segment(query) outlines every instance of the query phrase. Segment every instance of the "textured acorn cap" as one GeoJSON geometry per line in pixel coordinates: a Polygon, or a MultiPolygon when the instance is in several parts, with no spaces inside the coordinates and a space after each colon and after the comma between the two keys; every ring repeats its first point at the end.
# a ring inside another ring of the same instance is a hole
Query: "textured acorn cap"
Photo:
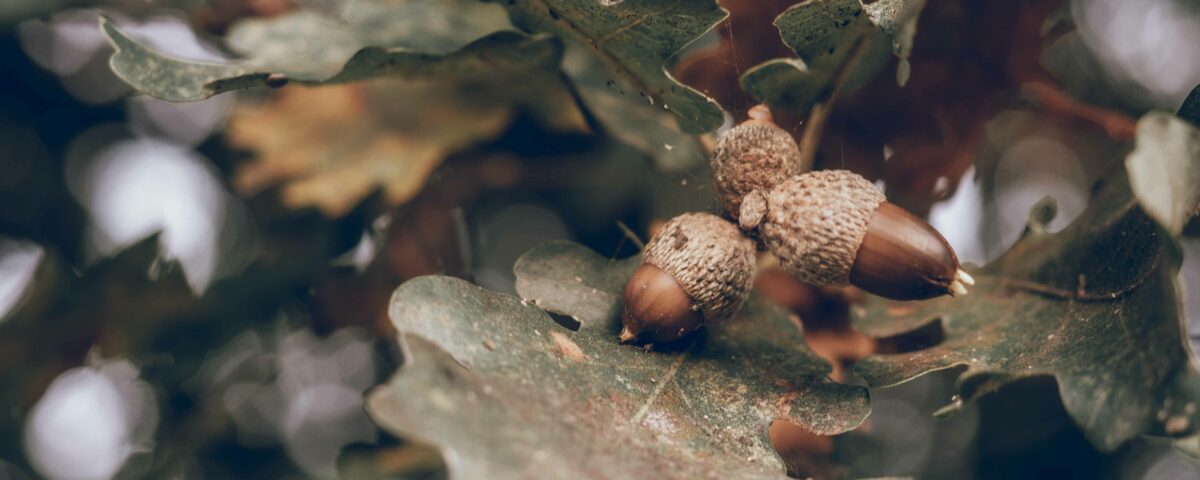
{"type": "Polygon", "coordinates": [[[856,174],[845,170],[826,170],[810,172],[790,178],[773,188],[767,196],[766,213],[759,227],[764,243],[779,257],[781,264],[800,280],[819,286],[845,286],[849,284],[851,270],[873,214],[886,197],[874,184],[856,174]]]}
{"type": "Polygon", "coordinates": [[[656,266],[671,275],[692,299],[694,308],[702,312],[706,323],[720,320],[731,316],[747,298],[751,288],[755,266],[755,246],[753,241],[745,237],[735,225],[717,216],[706,213],[684,213],[667,222],[646,246],[643,252],[643,262],[656,266]]]}
{"type": "Polygon", "coordinates": [[[722,208],[733,219],[737,220],[743,196],[755,190],[766,191],[785,180],[799,173],[800,150],[792,136],[786,131],[771,123],[759,120],[750,120],[735,127],[722,136],[715,146],[712,161],[715,189],[722,208]]]}

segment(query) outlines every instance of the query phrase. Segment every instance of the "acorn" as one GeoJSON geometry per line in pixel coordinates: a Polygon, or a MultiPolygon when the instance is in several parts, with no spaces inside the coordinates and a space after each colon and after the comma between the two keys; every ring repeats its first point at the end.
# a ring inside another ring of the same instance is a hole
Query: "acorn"
{"type": "Polygon", "coordinates": [[[744,236],[737,226],[715,215],[704,213],[685,213],[668,221],[644,248],[641,265],[628,280],[623,293],[623,328],[620,334],[620,342],[668,342],[676,340],[704,325],[722,320],[737,312],[751,291],[756,262],[754,242],[744,236]]]}
{"type": "Polygon", "coordinates": [[[774,124],[771,113],[765,105],[757,105],[750,110],[748,119],[725,133],[718,141],[714,149],[711,164],[713,170],[715,190],[719,201],[726,214],[737,221],[740,212],[742,199],[751,192],[756,190],[767,191],[783,181],[799,173],[801,153],[799,147],[790,133],[774,124]]]}
{"type": "Polygon", "coordinates": [[[749,230],[756,229],[769,250],[779,257],[782,265],[799,279],[813,285],[834,287],[852,285],[879,296],[899,300],[919,300],[945,295],[963,295],[974,281],[961,267],[953,250],[942,236],[928,223],[886,200],[882,192],[862,176],[844,170],[827,170],[810,172],[790,178],[766,192],[752,191],[743,202],[740,214],[740,227],[749,230]]]}

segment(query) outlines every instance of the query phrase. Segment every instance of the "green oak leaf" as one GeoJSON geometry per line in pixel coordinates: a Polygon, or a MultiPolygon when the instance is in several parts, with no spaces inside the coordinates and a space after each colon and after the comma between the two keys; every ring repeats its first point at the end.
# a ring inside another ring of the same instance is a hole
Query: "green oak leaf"
{"type": "MultiPolygon", "coordinates": [[[[641,108],[671,112],[684,132],[695,134],[715,130],[724,122],[724,112],[715,101],[674,79],[666,69],[679,51],[712,29],[729,14],[713,0],[609,1],[587,0],[512,0],[504,2],[514,24],[527,31],[556,33],[583,47],[607,67],[602,80],[594,77],[593,69],[567,70],[576,82],[601,80],[607,89],[615,90],[629,99],[624,105],[642,104],[641,108]]],[[[588,101],[589,93],[581,91],[584,101],[588,101]]]]}
{"type": "Polygon", "coordinates": [[[869,411],[866,388],[834,383],[827,376],[831,367],[809,350],[788,312],[764,299],[754,296],[736,317],[705,330],[673,349],[654,351],[617,343],[619,295],[640,259],[610,260],[574,243],[545,244],[526,253],[515,266],[519,298],[482,289],[462,280],[435,276],[410,280],[395,290],[389,311],[406,355],[404,364],[388,383],[370,392],[366,406],[371,417],[388,431],[438,447],[453,478],[784,478],[784,467],[771,446],[766,430],[772,420],[782,417],[815,433],[831,435],[858,427],[869,411]],[[575,319],[577,330],[560,326],[547,311],[575,319]]]}
{"type": "Polygon", "coordinates": [[[809,0],[789,8],[776,18],[775,23],[785,44],[795,52],[798,58],[782,58],[769,60],[752,68],[743,74],[740,80],[743,89],[756,98],[779,108],[804,111],[831,94],[841,70],[848,68],[842,89],[851,91],[866,83],[885,67],[891,50],[902,59],[897,75],[901,85],[907,80],[907,56],[911,49],[917,17],[923,5],[923,0],[881,0],[865,6],[858,0],[809,0]],[[854,52],[860,48],[865,49],[860,59],[854,59],[854,52]]]}
{"type": "Polygon", "coordinates": [[[1180,234],[1200,203],[1200,128],[1177,116],[1162,111],[1146,113],[1137,123],[1136,148],[1126,157],[1126,167],[1129,173],[1132,189],[1148,213],[1174,235],[1180,234]]]}
{"type": "Polygon", "coordinates": [[[579,98],[593,116],[611,136],[654,158],[656,166],[666,171],[678,171],[707,164],[707,154],[697,137],[681,132],[671,113],[652,107],[642,99],[632,95],[625,87],[618,87],[607,66],[584,46],[572,43],[567,45],[563,61],[563,69],[572,80],[579,98]]]}
{"type": "Polygon", "coordinates": [[[501,10],[494,6],[459,0],[449,7],[434,0],[421,0],[401,3],[357,2],[345,21],[334,20],[302,10],[279,18],[247,20],[235,25],[228,36],[229,47],[244,58],[227,64],[177,59],[146,47],[129,38],[107,18],[101,18],[101,28],[116,49],[110,62],[115,74],[140,92],[172,102],[198,101],[223,92],[291,82],[310,85],[351,82],[384,75],[412,78],[465,79],[511,78],[556,71],[562,55],[562,42],[547,36],[531,36],[511,30],[501,10]]]}
{"type": "Polygon", "coordinates": [[[1139,206],[1123,170],[1117,169],[1097,183],[1091,204],[1075,221],[1058,233],[1047,233],[1045,226],[1050,217],[1044,204],[1035,210],[1024,236],[1006,253],[976,273],[977,285],[968,296],[915,303],[873,301],[856,312],[856,325],[866,334],[877,337],[935,332],[943,338],[936,345],[907,353],[870,356],[854,367],[872,386],[890,386],[935,370],[954,369],[960,372],[956,385],[960,399],[943,412],[949,413],[969,401],[1019,379],[1036,376],[1055,377],[1066,411],[1096,448],[1111,452],[1130,439],[1146,434],[1182,436],[1195,432],[1200,416],[1200,380],[1184,344],[1176,280],[1179,259],[1175,243],[1139,206]]]}

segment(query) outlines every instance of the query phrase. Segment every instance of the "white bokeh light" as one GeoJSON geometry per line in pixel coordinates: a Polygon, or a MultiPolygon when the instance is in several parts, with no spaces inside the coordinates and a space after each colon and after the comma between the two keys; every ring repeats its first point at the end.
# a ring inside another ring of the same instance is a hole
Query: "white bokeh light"
{"type": "Polygon", "coordinates": [[[1197,47],[1200,43],[1200,3],[1175,0],[1072,0],[1071,7],[1080,34],[1093,53],[1114,77],[1134,82],[1145,88],[1156,105],[1162,108],[1176,109],[1192,88],[1200,82],[1200,57],[1197,53],[1197,47]]]}
{"type": "Polygon", "coordinates": [[[337,478],[336,460],[342,446],[355,442],[372,442],[376,440],[376,429],[363,410],[362,391],[340,383],[323,383],[306,388],[290,399],[283,421],[283,435],[285,439],[285,448],[292,460],[311,475],[322,478],[337,478]]]}
{"type": "Polygon", "coordinates": [[[16,30],[18,40],[22,48],[31,59],[40,66],[58,75],[69,75],[77,73],[98,54],[107,49],[103,35],[98,27],[98,10],[80,9],[78,10],[67,10],[56,13],[46,20],[38,19],[28,20],[20,23],[16,30]]]}
{"type": "Polygon", "coordinates": [[[59,480],[101,480],[111,478],[117,473],[130,455],[151,450],[153,443],[153,435],[158,423],[158,412],[154,396],[148,384],[138,379],[138,369],[127,361],[112,361],[93,366],[74,368],[63,373],[54,380],[31,410],[25,426],[24,444],[32,466],[44,477],[59,480]]]}
{"type": "Polygon", "coordinates": [[[50,386],[31,412],[26,432],[26,447],[34,467],[44,476],[56,479],[107,479],[113,476],[129,454],[128,441],[129,426],[126,421],[119,392],[113,382],[93,369],[77,368],[60,375],[50,386]]]}
{"type": "Polygon", "coordinates": [[[26,296],[28,288],[34,277],[45,253],[41,247],[33,243],[20,241],[0,236],[0,324],[13,311],[26,296]]]}
{"type": "Polygon", "coordinates": [[[196,146],[209,137],[223,125],[234,104],[235,96],[215,96],[199,102],[179,103],[169,102],[146,96],[131,96],[126,101],[126,109],[131,129],[139,135],[167,140],[181,145],[196,146]]]}
{"type": "Polygon", "coordinates": [[[207,359],[200,375],[205,388],[220,391],[220,400],[237,426],[239,443],[250,446],[282,444],[289,457],[309,475],[318,478],[336,477],[336,459],[343,445],[354,442],[374,442],[377,437],[376,427],[364,413],[362,393],[377,382],[374,350],[368,335],[357,329],[342,329],[325,338],[318,337],[310,329],[280,331],[274,342],[265,341],[258,333],[246,332],[207,359]]]}
{"type": "MultiPolygon", "coordinates": [[[[17,38],[26,54],[40,66],[58,75],[65,90],[83,103],[102,104],[113,102],[129,91],[128,87],[114,75],[107,61],[113,51],[98,27],[101,9],[67,9],[55,13],[44,19],[32,19],[21,22],[16,28],[17,38]]],[[[184,18],[167,15],[153,15],[135,20],[116,11],[104,11],[108,16],[133,38],[155,49],[179,58],[204,61],[219,62],[227,59],[220,51],[209,46],[198,37],[184,18]]]]}
{"type": "Polygon", "coordinates": [[[983,201],[975,175],[975,168],[971,167],[963,176],[955,193],[949,198],[934,205],[929,214],[929,223],[942,234],[954,250],[960,262],[982,265],[988,260],[980,236],[980,226],[983,214],[983,201]]]}
{"type": "Polygon", "coordinates": [[[100,148],[92,154],[84,153],[70,156],[67,167],[68,187],[88,212],[92,221],[88,233],[89,253],[93,260],[110,255],[156,232],[162,232],[163,257],[181,261],[189,286],[201,293],[213,279],[220,265],[222,232],[229,209],[239,207],[230,197],[206,159],[187,148],[156,139],[139,138],[128,140],[120,140],[100,148]]]}

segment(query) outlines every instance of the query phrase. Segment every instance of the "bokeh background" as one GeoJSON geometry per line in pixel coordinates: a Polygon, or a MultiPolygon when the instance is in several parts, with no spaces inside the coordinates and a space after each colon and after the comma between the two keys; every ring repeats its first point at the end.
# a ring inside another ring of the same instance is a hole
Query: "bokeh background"
{"type": "MultiPolygon", "coordinates": [[[[184,2],[40,2],[0,5],[0,238],[0,478],[440,478],[437,453],[381,432],[362,412],[362,393],[396,370],[400,358],[385,311],[389,294],[403,281],[426,273],[459,276],[490,289],[513,293],[512,264],[521,253],[546,240],[571,239],[613,258],[638,253],[630,234],[646,239],[657,224],[683,211],[716,210],[704,156],[679,154],[667,163],[595,126],[563,95],[532,106],[468,86],[385,80],[312,89],[299,87],[221,95],[197,103],[175,104],[133,94],[107,67],[112,50],[96,26],[102,10],[134,38],[179,57],[220,62],[233,58],[219,36],[240,19],[284,14],[297,8],[330,9],[329,2],[199,0],[184,2]],[[434,136],[438,147],[411,146],[434,136]]],[[[1073,0],[1064,2],[936,0],[923,11],[912,57],[913,77],[902,89],[888,73],[838,100],[816,160],[819,168],[850,168],[879,183],[891,200],[930,219],[966,263],[985,264],[1015,242],[1033,206],[1050,196],[1058,209],[1050,228],[1062,228],[1082,211],[1099,171],[1128,153],[1134,119],[1148,109],[1176,110],[1200,79],[1200,4],[1187,0],[1073,0]]],[[[797,474],[828,478],[911,475],[920,478],[1200,478],[1200,465],[1160,440],[1146,439],[1105,455],[1093,449],[1065,416],[1052,381],[1030,381],[1007,387],[945,420],[930,415],[951,401],[951,377],[933,373],[897,387],[872,390],[872,416],[862,428],[829,440],[773,427],[772,437],[797,474]]],[[[731,18],[679,56],[674,70],[681,80],[710,94],[729,110],[728,129],[754,102],[737,89],[736,76],[763,60],[789,54],[769,22],[792,2],[729,0],[731,18]]],[[[811,288],[769,269],[758,279],[759,290],[798,312],[812,348],[835,363],[838,380],[858,384],[847,362],[891,347],[856,333],[847,316],[857,292],[811,288]]],[[[1181,276],[1191,340],[1200,336],[1200,241],[1189,237],[1181,276]]],[[[781,124],[798,134],[802,123],[780,111],[781,124]]]]}

